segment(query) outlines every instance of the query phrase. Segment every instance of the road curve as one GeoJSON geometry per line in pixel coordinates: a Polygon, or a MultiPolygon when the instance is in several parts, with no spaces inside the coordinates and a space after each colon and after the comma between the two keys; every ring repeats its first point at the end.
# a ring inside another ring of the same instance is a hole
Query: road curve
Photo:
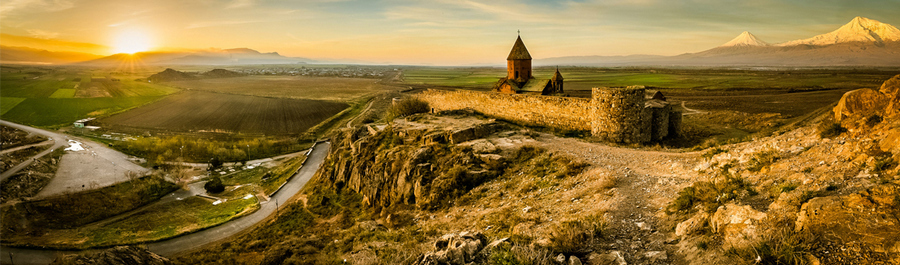
{"type": "MultiPolygon", "coordinates": [[[[290,179],[284,187],[271,197],[269,201],[261,203],[260,209],[253,213],[209,229],[157,242],[146,244],[152,252],[169,257],[178,253],[198,248],[206,244],[221,240],[245,230],[265,219],[276,211],[276,207],[283,208],[285,203],[302,189],[313,176],[323,162],[330,148],[330,142],[324,142],[315,145],[301,170],[290,179]]],[[[0,247],[0,264],[17,264],[21,265],[34,264],[50,264],[58,255],[76,253],[71,251],[43,250],[0,247]]]]}
{"type": "Polygon", "coordinates": [[[44,156],[50,153],[56,149],[62,147],[68,143],[64,135],[15,123],[7,121],[0,120],[0,124],[17,129],[37,134],[43,135],[54,142],[53,146],[43,151],[32,157],[32,159],[28,159],[4,172],[0,173],[0,182],[1,182],[12,176],[32,163],[36,159],[44,156]]]}

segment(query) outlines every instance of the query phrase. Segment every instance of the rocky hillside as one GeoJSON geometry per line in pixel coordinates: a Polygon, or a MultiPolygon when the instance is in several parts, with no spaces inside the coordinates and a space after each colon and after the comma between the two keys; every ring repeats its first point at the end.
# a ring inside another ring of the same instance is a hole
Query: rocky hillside
{"type": "Polygon", "coordinates": [[[342,131],[331,138],[334,147],[319,172],[308,185],[303,196],[268,223],[235,240],[178,257],[178,264],[225,263],[287,264],[300,263],[407,264],[879,264],[900,264],[900,174],[900,115],[887,106],[895,102],[899,75],[877,90],[876,107],[849,94],[841,101],[844,107],[836,108],[840,122],[831,113],[788,130],[747,142],[721,146],[698,152],[617,147],[582,139],[557,136],[467,113],[419,114],[393,120],[390,125],[370,125],[342,131]]]}

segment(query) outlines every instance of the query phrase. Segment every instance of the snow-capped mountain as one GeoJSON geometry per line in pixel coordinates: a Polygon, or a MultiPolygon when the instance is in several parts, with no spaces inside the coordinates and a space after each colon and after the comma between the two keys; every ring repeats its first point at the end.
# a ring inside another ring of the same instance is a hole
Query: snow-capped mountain
{"type": "Polygon", "coordinates": [[[535,65],[580,65],[603,66],[636,66],[641,65],[664,66],[885,66],[896,67],[900,66],[900,30],[891,25],[863,17],[855,17],[850,22],[831,32],[806,39],[796,40],[778,44],[768,44],[746,31],[725,44],[704,51],[673,56],[620,56],[616,57],[588,56],[564,57],[535,60],[535,65]]]}
{"type": "Polygon", "coordinates": [[[769,46],[770,44],[766,42],[761,40],[751,33],[747,31],[743,31],[740,35],[728,42],[718,47],[743,47],[764,46],[769,46]]]}
{"type": "Polygon", "coordinates": [[[867,42],[882,43],[886,41],[900,41],[900,31],[894,26],[870,19],[862,17],[855,17],[853,20],[836,30],[829,33],[818,35],[811,38],[791,41],[779,44],[778,46],[810,45],[821,46],[854,42],[867,42]]]}

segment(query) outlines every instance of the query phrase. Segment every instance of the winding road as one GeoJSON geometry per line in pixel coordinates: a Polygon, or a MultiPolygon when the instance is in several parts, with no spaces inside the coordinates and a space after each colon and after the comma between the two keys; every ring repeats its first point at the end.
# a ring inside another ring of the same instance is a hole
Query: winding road
{"type": "Polygon", "coordinates": [[[0,173],[0,182],[1,182],[14,175],[32,163],[35,159],[40,158],[50,153],[56,149],[62,147],[68,143],[64,135],[15,123],[0,120],[0,124],[20,130],[42,135],[46,136],[46,137],[55,143],[49,148],[32,157],[32,159],[28,159],[4,172],[0,173]]]}
{"type": "MultiPolygon", "coordinates": [[[[277,208],[283,208],[288,200],[298,193],[312,177],[324,161],[331,144],[327,141],[315,145],[301,170],[291,178],[284,187],[271,197],[269,201],[262,202],[260,209],[249,215],[231,221],[212,228],[162,241],[146,244],[152,252],[165,256],[172,256],[178,253],[198,248],[206,244],[221,240],[250,228],[276,212],[277,208]]],[[[58,255],[76,253],[72,251],[45,250],[10,248],[0,246],[0,264],[50,264],[58,255]]]]}

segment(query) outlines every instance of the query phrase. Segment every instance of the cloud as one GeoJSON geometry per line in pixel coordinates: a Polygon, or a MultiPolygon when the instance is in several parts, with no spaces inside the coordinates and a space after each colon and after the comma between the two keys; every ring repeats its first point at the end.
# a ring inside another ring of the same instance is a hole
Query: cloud
{"type": "Polygon", "coordinates": [[[256,20],[224,20],[222,21],[206,21],[196,22],[192,23],[185,28],[188,29],[192,29],[212,27],[220,26],[235,25],[255,23],[267,22],[266,21],[256,20]]]}
{"type": "Polygon", "coordinates": [[[70,0],[9,0],[0,5],[0,17],[6,17],[12,14],[44,12],[53,12],[65,10],[74,7],[74,3],[70,0]]]}
{"type": "Polygon", "coordinates": [[[31,37],[37,38],[40,39],[54,39],[59,36],[59,32],[52,32],[36,29],[28,29],[27,31],[31,37]]]}
{"type": "Polygon", "coordinates": [[[256,0],[233,0],[233,1],[225,7],[228,9],[241,8],[248,7],[252,6],[256,4],[256,0]]]}

